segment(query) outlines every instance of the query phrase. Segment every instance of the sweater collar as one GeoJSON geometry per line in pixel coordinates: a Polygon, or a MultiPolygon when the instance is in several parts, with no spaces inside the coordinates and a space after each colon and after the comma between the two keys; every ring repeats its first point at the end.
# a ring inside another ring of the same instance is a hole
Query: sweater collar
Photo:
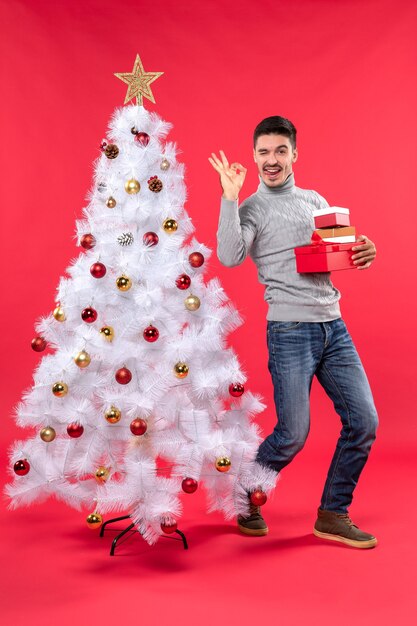
{"type": "Polygon", "coordinates": [[[261,178],[260,183],[257,191],[260,193],[274,195],[280,195],[294,192],[295,186],[294,173],[291,173],[285,181],[284,183],[277,187],[268,187],[261,178]]]}

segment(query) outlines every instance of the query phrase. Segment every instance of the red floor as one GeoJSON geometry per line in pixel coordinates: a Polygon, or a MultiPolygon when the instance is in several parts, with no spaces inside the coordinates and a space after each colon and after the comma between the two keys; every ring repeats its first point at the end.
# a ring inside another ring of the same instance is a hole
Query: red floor
{"type": "Polygon", "coordinates": [[[375,550],[361,551],[320,541],[312,535],[312,526],[327,462],[317,450],[308,446],[285,472],[274,497],[263,509],[270,526],[270,534],[263,538],[247,538],[239,535],[233,523],[225,523],[219,515],[205,515],[202,493],[184,497],[185,510],[180,528],[186,533],[190,548],[185,552],[180,543],[166,538],[150,549],[137,534],[120,546],[113,558],[109,556],[112,532],[102,539],[84,525],[84,517],[62,504],[52,502],[13,512],[1,511],[2,550],[2,624],[14,626],[67,625],[100,626],[131,621],[150,626],[164,623],[168,626],[194,624],[224,626],[270,623],[288,626],[306,624],[349,626],[393,624],[407,626],[417,622],[415,581],[416,551],[413,531],[417,515],[413,453],[374,451],[357,492],[357,498],[350,512],[357,523],[378,536],[379,544],[375,550]]]}

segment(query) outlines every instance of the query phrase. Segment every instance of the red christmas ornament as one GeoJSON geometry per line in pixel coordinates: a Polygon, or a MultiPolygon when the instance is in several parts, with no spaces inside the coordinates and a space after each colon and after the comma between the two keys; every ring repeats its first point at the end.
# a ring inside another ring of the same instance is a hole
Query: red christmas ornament
{"type": "Polygon", "coordinates": [[[244,387],[242,384],[238,383],[231,383],[229,386],[229,391],[230,395],[234,397],[238,397],[242,395],[244,392],[244,387]]]}
{"type": "Polygon", "coordinates": [[[150,140],[150,136],[145,132],[136,132],[134,137],[135,141],[144,147],[146,147],[148,144],[150,140]]]}
{"type": "Polygon", "coordinates": [[[91,249],[95,246],[96,242],[95,238],[92,234],[88,233],[89,234],[85,234],[81,237],[80,244],[84,249],[91,249]]]}
{"type": "Polygon", "coordinates": [[[157,328],[151,325],[147,327],[146,327],[144,331],[143,332],[143,336],[146,341],[151,342],[156,342],[159,337],[159,332],[157,328]]]}
{"type": "Polygon", "coordinates": [[[267,494],[261,490],[254,490],[250,495],[250,500],[253,505],[258,506],[263,506],[267,501],[267,494]]]}
{"type": "Polygon", "coordinates": [[[182,484],[182,488],[185,493],[191,494],[195,492],[197,490],[198,486],[198,482],[194,479],[188,477],[183,479],[182,484]]]}
{"type": "Polygon", "coordinates": [[[80,424],[75,422],[74,423],[70,423],[67,427],[67,431],[68,435],[72,438],[80,438],[84,431],[84,427],[80,424]]]}
{"type": "Polygon", "coordinates": [[[176,285],[179,289],[184,290],[188,289],[190,287],[191,283],[191,279],[188,275],[184,274],[181,274],[176,280],[176,285]]]}
{"type": "Polygon", "coordinates": [[[170,524],[166,523],[161,523],[161,529],[164,533],[169,534],[170,534],[174,533],[177,529],[177,524],[178,523],[174,522],[170,524]]]}
{"type": "Polygon", "coordinates": [[[97,311],[91,307],[87,307],[82,311],[81,316],[83,320],[84,321],[88,323],[93,323],[97,318],[97,311]]]}
{"type": "Polygon", "coordinates": [[[132,421],[130,425],[130,429],[133,435],[138,436],[143,435],[147,430],[147,424],[146,420],[139,418],[137,418],[132,421]]]}
{"type": "Polygon", "coordinates": [[[98,279],[104,277],[107,271],[106,266],[102,263],[98,262],[93,264],[90,268],[90,272],[93,277],[98,279]]]}
{"type": "Polygon", "coordinates": [[[123,385],[127,384],[131,381],[132,377],[132,375],[129,369],[125,367],[123,367],[118,370],[117,370],[115,374],[115,378],[118,383],[123,385]]]}
{"type": "Polygon", "coordinates": [[[30,470],[30,466],[29,462],[25,459],[20,459],[14,463],[14,471],[17,475],[22,476],[27,475],[30,470]]]}
{"type": "Polygon", "coordinates": [[[47,345],[47,344],[46,340],[42,337],[38,336],[39,337],[36,337],[32,340],[31,345],[32,349],[36,352],[40,352],[44,351],[47,345]]]}
{"type": "Polygon", "coordinates": [[[203,255],[199,252],[192,252],[188,257],[190,265],[194,268],[198,268],[202,266],[205,260],[203,255]]]}
{"type": "Polygon", "coordinates": [[[152,247],[158,244],[159,239],[158,235],[154,232],[148,232],[143,235],[143,243],[148,246],[152,247]]]}
{"type": "Polygon", "coordinates": [[[103,151],[104,151],[107,145],[107,141],[103,139],[100,145],[100,150],[103,151]]]}

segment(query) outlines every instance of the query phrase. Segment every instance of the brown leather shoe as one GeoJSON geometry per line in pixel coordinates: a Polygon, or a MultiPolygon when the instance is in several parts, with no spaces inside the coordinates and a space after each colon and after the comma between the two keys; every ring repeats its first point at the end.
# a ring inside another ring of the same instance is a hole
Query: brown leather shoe
{"type": "Polygon", "coordinates": [[[361,530],[353,523],[348,514],[340,514],[335,512],[318,509],[318,517],[313,530],[315,536],[328,540],[340,542],[356,548],[368,549],[377,546],[377,539],[372,535],[361,530]]]}
{"type": "Polygon", "coordinates": [[[250,515],[246,517],[239,515],[237,519],[238,529],[244,534],[254,536],[263,536],[268,534],[268,529],[267,525],[260,512],[260,507],[250,504],[250,515]]]}

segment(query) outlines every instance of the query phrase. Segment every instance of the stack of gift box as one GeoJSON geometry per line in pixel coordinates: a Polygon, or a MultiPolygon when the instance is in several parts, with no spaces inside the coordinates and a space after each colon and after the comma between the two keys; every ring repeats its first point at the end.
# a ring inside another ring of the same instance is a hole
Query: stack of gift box
{"type": "Polygon", "coordinates": [[[337,207],[328,207],[313,212],[315,226],[310,245],[295,248],[297,273],[318,272],[326,272],[345,269],[352,269],[356,267],[352,260],[352,246],[356,241],[356,228],[350,225],[350,216],[349,209],[337,207]]]}

